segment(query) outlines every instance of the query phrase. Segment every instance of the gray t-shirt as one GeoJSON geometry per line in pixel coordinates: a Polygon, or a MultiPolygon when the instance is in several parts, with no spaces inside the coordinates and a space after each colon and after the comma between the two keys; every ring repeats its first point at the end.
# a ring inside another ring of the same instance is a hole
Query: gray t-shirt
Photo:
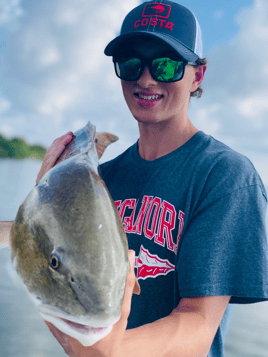
{"type": "MultiPolygon", "coordinates": [[[[134,328],[157,320],[170,314],[182,297],[232,295],[230,303],[250,303],[268,300],[268,249],[265,222],[267,195],[262,182],[252,163],[247,158],[199,130],[190,140],[173,152],[153,161],[146,161],[138,155],[138,142],[116,158],[99,166],[102,176],[120,213],[128,238],[129,248],[136,251],[135,271],[141,287],[141,296],[133,296],[130,316],[128,322],[128,328],[134,328]]],[[[209,357],[223,357],[223,343],[228,323],[228,307],[212,345],[209,357]]]]}

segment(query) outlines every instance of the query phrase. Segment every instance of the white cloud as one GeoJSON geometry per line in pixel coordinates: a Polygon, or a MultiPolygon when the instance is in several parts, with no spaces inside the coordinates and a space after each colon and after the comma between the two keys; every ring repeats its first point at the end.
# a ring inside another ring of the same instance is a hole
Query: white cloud
{"type": "Polygon", "coordinates": [[[25,127],[25,117],[22,115],[18,115],[13,117],[8,117],[2,116],[0,122],[0,133],[4,134],[5,136],[9,138],[26,136],[24,131],[22,130],[18,130],[18,128],[23,128],[24,125],[25,127]]]}
{"type": "Polygon", "coordinates": [[[206,127],[206,133],[210,135],[213,135],[218,132],[221,126],[221,124],[218,120],[214,120],[217,118],[220,108],[218,104],[213,104],[212,105],[205,107],[207,108],[201,107],[200,109],[196,109],[195,116],[195,125],[199,127],[206,127]],[[212,116],[214,119],[213,121],[209,120],[212,116]]]}
{"type": "MultiPolygon", "coordinates": [[[[238,113],[255,121],[256,123],[256,119],[264,117],[262,115],[262,114],[268,112],[268,91],[265,92],[255,93],[249,96],[242,99],[238,99],[236,103],[235,102],[238,113]]],[[[266,123],[262,123],[263,126],[266,123]]]]}
{"type": "Polygon", "coordinates": [[[78,119],[74,119],[74,120],[70,129],[70,130],[74,132],[82,128],[86,125],[88,121],[84,118],[76,118],[78,119]]]}
{"type": "Polygon", "coordinates": [[[50,116],[51,115],[56,115],[64,112],[76,102],[77,98],[77,93],[71,91],[67,91],[62,88],[62,90],[58,90],[58,91],[53,90],[49,93],[47,93],[47,97],[42,101],[41,102],[38,108],[38,111],[42,114],[50,116]]]}
{"type": "Polygon", "coordinates": [[[76,24],[79,19],[79,13],[76,8],[68,7],[70,8],[62,9],[57,13],[55,17],[56,21],[59,24],[64,25],[68,25],[68,26],[76,24]]]}
{"type": "Polygon", "coordinates": [[[189,112],[191,118],[198,127],[206,132],[210,132],[213,124],[214,136],[241,152],[246,151],[249,147],[256,151],[267,151],[268,133],[268,103],[267,99],[268,47],[267,35],[268,31],[268,2],[264,0],[255,0],[253,6],[241,12],[237,19],[240,29],[236,37],[228,43],[215,47],[208,55],[208,67],[203,84],[204,92],[203,98],[196,100],[192,100],[192,105],[189,112]],[[204,114],[205,120],[200,121],[200,112],[204,114]],[[213,105],[217,108],[217,112],[211,111],[213,105]]]}
{"type": "Polygon", "coordinates": [[[10,30],[14,24],[16,20],[22,16],[24,12],[21,6],[21,0],[1,0],[0,3],[0,25],[4,27],[8,27],[10,30]]]}
{"type": "Polygon", "coordinates": [[[4,124],[0,126],[0,134],[5,135],[3,136],[10,137],[13,133],[13,131],[11,126],[7,124],[4,124]]]}
{"type": "Polygon", "coordinates": [[[39,75],[40,71],[59,63],[62,57],[57,38],[52,31],[50,22],[45,18],[39,18],[38,21],[34,21],[24,27],[20,34],[16,35],[14,39],[16,46],[14,53],[17,58],[20,66],[25,70],[39,75]]]}
{"type": "Polygon", "coordinates": [[[0,98],[0,115],[5,112],[9,110],[10,108],[11,110],[11,106],[12,106],[10,101],[4,98],[0,98]]]}
{"type": "MultiPolygon", "coordinates": [[[[74,0],[41,0],[38,7],[32,7],[26,21],[21,21],[20,31],[12,34],[4,53],[5,81],[1,83],[5,101],[0,103],[0,128],[10,135],[24,134],[31,143],[39,142],[48,146],[57,137],[70,130],[74,131],[89,120],[96,126],[98,131],[109,131],[119,136],[120,140],[108,149],[105,158],[119,153],[138,138],[137,123],[132,117],[123,98],[120,83],[114,73],[112,61],[102,53],[108,42],[118,34],[122,21],[127,13],[140,2],[136,0],[131,1],[111,0],[77,0],[74,7],[74,0]]],[[[267,38],[268,30],[268,0],[255,0],[254,5],[240,14],[237,20],[240,27],[238,34],[231,42],[219,45],[208,54],[208,68],[203,85],[205,93],[201,99],[192,99],[188,116],[198,128],[212,135],[238,150],[244,152],[249,148],[257,152],[268,150],[268,108],[267,104],[268,54],[267,38]]],[[[219,17],[224,15],[220,9],[214,15],[219,17]]],[[[24,3],[29,5],[29,0],[25,0],[24,3]]],[[[8,5],[13,1],[6,0],[8,5]]]]}
{"type": "Polygon", "coordinates": [[[45,67],[53,65],[59,62],[61,58],[61,56],[58,50],[55,46],[50,46],[52,47],[43,48],[41,52],[40,50],[39,58],[38,59],[41,66],[45,67]]]}
{"type": "MultiPolygon", "coordinates": [[[[97,126],[97,130],[110,131],[123,137],[122,143],[127,147],[131,141],[135,140],[138,132],[135,121],[131,117],[122,95],[120,82],[115,75],[111,58],[104,55],[104,49],[108,42],[116,36],[120,30],[121,24],[128,11],[139,4],[139,0],[128,0],[122,3],[121,0],[110,1],[86,0],[77,0],[74,7],[73,0],[42,0],[37,7],[31,7],[31,13],[26,13],[27,21],[22,22],[20,31],[12,34],[7,47],[4,60],[6,67],[3,91],[8,101],[12,99],[12,107],[6,110],[5,115],[0,116],[0,125],[7,121],[12,128],[12,132],[24,132],[31,143],[38,141],[48,146],[57,137],[70,130],[76,130],[80,124],[90,121],[97,126]],[[25,119],[21,123],[15,122],[18,114],[25,119]],[[124,127],[129,129],[121,129],[124,121],[124,127]],[[130,123],[126,124],[128,119],[130,123]]],[[[25,0],[26,9],[30,2],[25,0]]]]}

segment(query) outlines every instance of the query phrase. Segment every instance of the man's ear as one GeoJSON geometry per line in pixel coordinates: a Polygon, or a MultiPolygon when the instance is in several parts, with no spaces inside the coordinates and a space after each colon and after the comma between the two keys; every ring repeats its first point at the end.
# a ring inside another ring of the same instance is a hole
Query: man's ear
{"type": "Polygon", "coordinates": [[[195,75],[191,90],[191,92],[197,91],[196,90],[201,84],[203,80],[207,67],[207,65],[202,65],[194,67],[195,73],[195,75]]]}

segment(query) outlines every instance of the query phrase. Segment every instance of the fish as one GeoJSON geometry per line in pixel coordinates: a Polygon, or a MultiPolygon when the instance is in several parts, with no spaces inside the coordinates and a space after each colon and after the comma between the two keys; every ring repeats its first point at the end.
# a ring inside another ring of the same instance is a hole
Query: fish
{"type": "MultiPolygon", "coordinates": [[[[110,133],[96,133],[96,127],[89,122],[85,127],[77,131],[54,166],[43,176],[30,192],[20,207],[10,230],[11,259],[17,272],[43,319],[51,323],[60,330],[70,336],[76,338],[83,346],[91,346],[109,334],[115,323],[119,322],[129,268],[127,238],[118,211],[98,170],[98,160],[108,145],[118,139],[110,133]]],[[[133,293],[140,294],[140,289],[137,279],[133,293]]]]}

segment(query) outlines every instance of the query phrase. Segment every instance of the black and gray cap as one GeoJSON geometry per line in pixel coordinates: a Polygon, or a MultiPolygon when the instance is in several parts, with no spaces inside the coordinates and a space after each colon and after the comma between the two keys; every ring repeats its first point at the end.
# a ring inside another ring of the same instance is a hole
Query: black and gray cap
{"type": "Polygon", "coordinates": [[[169,0],[153,1],[146,2],[138,6],[128,13],[123,22],[120,35],[110,42],[107,46],[104,51],[107,56],[113,56],[119,48],[126,45],[133,37],[142,36],[148,36],[159,39],[170,46],[174,50],[183,58],[188,61],[195,61],[199,58],[203,58],[202,47],[202,38],[200,26],[194,14],[185,7],[169,0]]]}

